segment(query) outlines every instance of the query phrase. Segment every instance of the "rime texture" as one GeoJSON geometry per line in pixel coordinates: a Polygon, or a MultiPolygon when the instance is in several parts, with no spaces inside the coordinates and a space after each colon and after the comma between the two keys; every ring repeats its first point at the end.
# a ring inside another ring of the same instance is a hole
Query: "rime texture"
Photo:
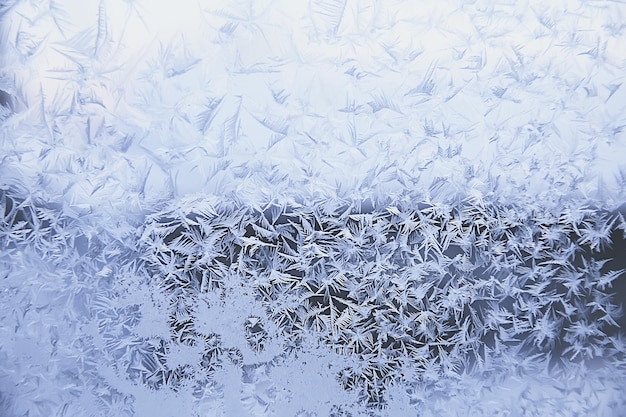
{"type": "Polygon", "coordinates": [[[626,91],[623,86],[626,67],[626,5],[620,1],[473,1],[419,2],[392,0],[227,0],[218,2],[125,0],[13,0],[0,3],[0,315],[0,415],[5,416],[395,416],[402,415],[621,416],[626,414],[626,342],[622,310],[626,289],[626,91]]]}

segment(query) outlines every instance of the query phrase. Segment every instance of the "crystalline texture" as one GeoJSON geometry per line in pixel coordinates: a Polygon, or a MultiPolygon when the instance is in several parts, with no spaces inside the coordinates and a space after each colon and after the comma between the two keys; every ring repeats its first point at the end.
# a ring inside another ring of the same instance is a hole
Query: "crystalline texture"
{"type": "Polygon", "coordinates": [[[338,416],[373,415],[624,415],[625,345],[622,331],[625,258],[624,74],[624,6],[619,2],[559,1],[414,3],[397,1],[180,1],[175,4],[141,1],[14,0],[0,5],[0,352],[0,415],[41,415],[220,415],[338,416]]]}

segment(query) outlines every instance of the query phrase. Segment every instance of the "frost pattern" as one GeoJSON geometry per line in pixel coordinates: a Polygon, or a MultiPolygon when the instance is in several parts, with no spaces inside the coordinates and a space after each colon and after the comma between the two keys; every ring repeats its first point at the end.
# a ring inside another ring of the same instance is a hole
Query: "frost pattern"
{"type": "Polygon", "coordinates": [[[622,416],[626,411],[623,300],[626,264],[624,94],[624,5],[618,1],[478,1],[423,2],[353,0],[177,2],[176,13],[162,2],[103,0],[11,0],[0,4],[0,300],[0,414],[10,416],[175,416],[572,415],[622,416]]]}
{"type": "Polygon", "coordinates": [[[625,141],[624,36],[624,6],[619,2],[557,0],[545,5],[537,1],[454,1],[419,5],[396,0],[372,1],[221,1],[216,5],[181,0],[175,14],[168,6],[141,1],[87,0],[79,8],[70,0],[12,1],[3,7],[3,43],[2,90],[6,92],[1,148],[3,182],[22,185],[48,199],[86,210],[106,210],[115,213],[143,212],[144,208],[195,192],[232,198],[232,192],[253,204],[275,197],[283,200],[338,196],[355,200],[395,196],[410,188],[440,201],[472,194],[495,195],[498,201],[553,204],[559,207],[574,197],[615,208],[623,202],[625,141]]]}
{"type": "Polygon", "coordinates": [[[245,362],[273,361],[287,351],[295,355],[312,336],[345,357],[345,366],[335,375],[343,388],[355,391],[363,404],[384,406],[386,389],[397,384],[412,386],[419,381],[434,383],[477,373],[488,379],[512,370],[523,375],[539,363],[554,372],[566,362],[572,365],[601,358],[616,367],[624,359],[618,329],[623,306],[613,299],[613,284],[625,271],[611,269],[611,264],[624,265],[623,260],[603,259],[599,252],[614,241],[622,242],[625,236],[615,226],[625,227],[623,216],[592,209],[569,209],[558,215],[514,206],[502,207],[471,199],[452,206],[424,204],[419,208],[392,206],[366,213],[345,202],[308,207],[287,207],[271,204],[262,211],[225,203],[214,206],[202,199],[184,203],[193,211],[174,210],[154,215],[142,240],[151,256],[148,261],[159,266],[160,284],[170,294],[169,317],[175,340],[192,346],[217,334],[236,333],[241,340],[221,341],[225,349],[235,349],[235,356],[245,362]],[[237,300],[229,313],[228,300],[237,300]],[[416,374],[412,378],[406,374],[409,368],[416,374]]]}
{"type": "MultiPolygon", "coordinates": [[[[195,414],[218,410],[226,415],[305,415],[309,413],[328,415],[380,415],[396,409],[437,413],[459,394],[474,398],[474,403],[457,403],[458,410],[494,408],[479,401],[489,395],[481,388],[496,384],[511,395],[528,402],[529,409],[541,410],[543,396],[568,397],[568,413],[601,407],[605,414],[623,409],[622,384],[626,351],[621,330],[623,306],[614,296],[623,285],[624,260],[616,256],[624,249],[626,222],[621,212],[573,208],[556,215],[514,205],[502,207],[472,198],[451,206],[407,203],[377,207],[345,202],[288,207],[271,203],[262,211],[237,203],[218,203],[195,197],[153,215],[139,229],[120,224],[116,236],[84,219],[59,219],[59,210],[36,201],[21,201],[8,190],[2,195],[5,215],[2,237],[5,296],[3,354],[17,355],[33,374],[45,368],[48,388],[37,378],[13,383],[23,391],[10,390],[2,405],[17,416],[26,410],[44,415],[61,410],[74,416],[97,410],[103,415],[140,415],[155,399],[188,398],[195,414]],[[47,389],[56,400],[28,402],[29,389],[47,389]],[[315,397],[303,400],[311,386],[320,388],[315,397]],[[55,397],[61,383],[67,399],[55,397]],[[82,393],[82,402],[73,401],[71,392],[82,393]],[[592,397],[590,393],[602,387],[604,395],[592,397]],[[552,394],[539,387],[546,385],[557,388],[552,394]],[[25,348],[35,340],[37,349],[25,348]]],[[[508,406],[500,401],[494,409],[508,406]]]]}

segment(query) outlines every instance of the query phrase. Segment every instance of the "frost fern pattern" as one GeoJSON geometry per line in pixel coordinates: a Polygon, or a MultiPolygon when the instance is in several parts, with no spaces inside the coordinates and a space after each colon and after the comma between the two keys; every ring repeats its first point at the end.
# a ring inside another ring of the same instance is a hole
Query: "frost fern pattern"
{"type": "Polygon", "coordinates": [[[506,372],[506,356],[527,355],[546,362],[551,369],[564,360],[577,363],[596,358],[621,362],[624,353],[617,337],[622,305],[614,297],[614,286],[625,269],[610,269],[614,260],[601,256],[615,241],[623,249],[624,215],[595,209],[566,210],[558,215],[468,200],[449,206],[430,204],[390,206],[365,212],[350,204],[328,204],[309,207],[288,207],[270,204],[263,211],[227,203],[214,206],[201,201],[187,213],[177,209],[153,215],[141,243],[151,255],[148,262],[160,271],[157,280],[172,295],[169,313],[173,336],[178,342],[192,345],[200,339],[209,339],[214,335],[204,334],[196,323],[199,304],[231,300],[233,288],[245,288],[258,306],[256,316],[244,317],[238,324],[252,350],[263,351],[268,335],[263,326],[270,325],[286,350],[300,348],[306,335],[311,333],[342,355],[359,358],[357,365],[343,369],[337,376],[346,390],[357,390],[371,404],[383,404],[385,388],[402,380],[403,367],[413,367],[448,379],[470,372],[506,372]]]}

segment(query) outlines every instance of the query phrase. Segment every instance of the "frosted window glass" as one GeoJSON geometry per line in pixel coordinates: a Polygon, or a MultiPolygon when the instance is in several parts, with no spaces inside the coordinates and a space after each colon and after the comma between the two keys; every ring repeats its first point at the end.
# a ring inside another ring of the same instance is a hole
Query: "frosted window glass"
{"type": "Polygon", "coordinates": [[[620,1],[477,1],[321,0],[302,1],[13,0],[0,3],[0,311],[0,416],[461,416],[474,415],[619,417],[626,414],[626,345],[623,303],[626,292],[626,89],[626,6],[620,1]]]}

